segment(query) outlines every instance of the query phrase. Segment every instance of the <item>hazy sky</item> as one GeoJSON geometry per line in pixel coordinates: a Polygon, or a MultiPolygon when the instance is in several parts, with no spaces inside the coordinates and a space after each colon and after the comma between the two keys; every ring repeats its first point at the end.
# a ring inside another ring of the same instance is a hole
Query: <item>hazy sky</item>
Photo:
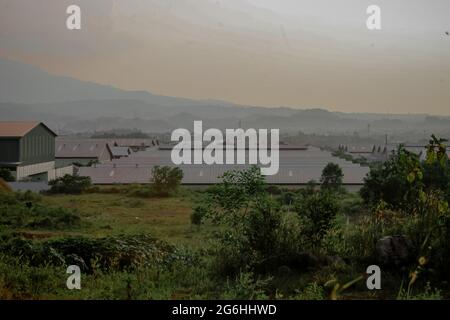
{"type": "Polygon", "coordinates": [[[164,95],[225,100],[250,105],[308,108],[315,107],[348,112],[430,113],[450,115],[450,37],[444,33],[450,30],[450,0],[444,0],[224,0],[0,0],[0,56],[36,65],[49,72],[133,90],[145,90],[164,95]],[[70,4],[79,4],[82,10],[82,31],[70,31],[65,28],[66,8],[70,4]],[[369,31],[366,27],[366,8],[373,3],[382,8],[382,31],[369,31]]]}

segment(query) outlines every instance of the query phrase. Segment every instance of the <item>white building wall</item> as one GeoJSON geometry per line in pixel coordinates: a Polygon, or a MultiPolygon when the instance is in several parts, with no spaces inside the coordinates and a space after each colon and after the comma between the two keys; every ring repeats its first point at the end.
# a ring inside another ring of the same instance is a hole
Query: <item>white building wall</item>
{"type": "Polygon", "coordinates": [[[48,162],[17,167],[17,180],[19,181],[30,176],[47,172],[54,169],[55,167],[55,161],[50,161],[52,162],[48,162]]]}
{"type": "Polygon", "coordinates": [[[48,171],[48,181],[51,181],[57,179],[66,175],[73,175],[74,173],[74,166],[68,166],[66,167],[54,169],[48,171]]]}

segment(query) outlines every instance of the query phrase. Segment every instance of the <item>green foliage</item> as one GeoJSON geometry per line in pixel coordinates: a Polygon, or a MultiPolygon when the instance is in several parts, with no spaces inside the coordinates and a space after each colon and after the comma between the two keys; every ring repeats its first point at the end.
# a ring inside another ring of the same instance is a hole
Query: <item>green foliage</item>
{"type": "Polygon", "coordinates": [[[39,242],[35,242],[11,235],[4,238],[0,245],[0,251],[11,256],[20,256],[31,265],[36,266],[51,264],[56,266],[74,264],[80,266],[83,270],[91,273],[97,271],[128,270],[150,266],[164,268],[170,268],[176,261],[192,265],[198,258],[191,252],[182,248],[175,247],[146,234],[138,234],[136,235],[125,235],[111,236],[102,238],[70,237],[39,242]]]}
{"type": "Polygon", "coordinates": [[[149,266],[136,268],[132,271],[128,270],[115,270],[103,271],[97,268],[94,273],[82,273],[82,290],[67,290],[66,283],[67,275],[65,267],[48,264],[44,265],[34,266],[19,257],[13,257],[0,254],[0,299],[12,299],[16,300],[35,299],[92,299],[111,300],[120,299],[124,300],[179,299],[204,299],[208,297],[221,297],[214,291],[218,284],[211,281],[203,267],[197,264],[193,265],[187,264],[181,261],[173,263],[171,268],[149,266]]]}
{"type": "Polygon", "coordinates": [[[152,181],[153,185],[152,186],[154,191],[156,195],[161,196],[167,196],[176,191],[180,184],[183,177],[183,172],[180,168],[176,167],[160,166],[155,166],[152,170],[152,181]]]}
{"type": "Polygon", "coordinates": [[[0,168],[0,178],[7,182],[11,182],[15,181],[15,179],[11,172],[8,168],[0,168]]]}
{"type": "Polygon", "coordinates": [[[80,194],[84,192],[91,187],[91,180],[89,177],[85,177],[66,175],[62,177],[49,182],[50,188],[49,192],[55,194],[61,193],[64,194],[80,194]]]}
{"type": "Polygon", "coordinates": [[[442,300],[443,298],[440,290],[436,288],[432,289],[430,283],[428,282],[422,292],[415,294],[408,294],[405,290],[401,289],[397,298],[399,300],[442,300]]]}
{"type": "Polygon", "coordinates": [[[215,257],[214,272],[227,275],[235,275],[242,271],[263,271],[278,267],[296,255],[299,250],[300,243],[297,239],[298,235],[297,231],[292,229],[297,227],[297,223],[285,223],[288,217],[283,214],[279,205],[269,194],[259,168],[253,167],[246,171],[235,171],[227,172],[223,177],[223,182],[214,188],[209,190],[209,196],[204,200],[204,204],[208,209],[207,217],[222,227],[220,231],[213,249],[215,257]]]}
{"type": "Polygon", "coordinates": [[[401,145],[390,159],[383,164],[371,168],[368,176],[360,193],[366,204],[374,206],[381,201],[385,202],[391,209],[398,210],[411,214],[416,208],[417,200],[424,197],[422,191],[431,190],[441,190],[448,200],[450,197],[450,171],[447,165],[448,159],[443,139],[438,139],[433,136],[427,148],[427,157],[425,161],[421,163],[418,156],[405,150],[401,145]]]}
{"type": "Polygon", "coordinates": [[[204,218],[207,216],[208,212],[208,208],[204,206],[198,206],[194,208],[193,211],[191,215],[191,223],[195,225],[199,225],[202,224],[204,218]]]}
{"type": "Polygon", "coordinates": [[[297,292],[293,299],[298,300],[324,300],[326,297],[325,291],[323,287],[319,286],[316,282],[308,284],[303,290],[297,290],[297,292]]]}
{"type": "Polygon", "coordinates": [[[276,195],[281,195],[283,191],[282,192],[281,188],[275,185],[271,185],[267,186],[266,190],[269,194],[276,195]]]}
{"type": "Polygon", "coordinates": [[[347,217],[355,218],[359,216],[361,216],[368,213],[368,210],[360,196],[356,194],[352,194],[348,193],[341,199],[340,200],[340,211],[347,217]]]}
{"type": "Polygon", "coordinates": [[[282,192],[279,198],[279,200],[282,205],[291,206],[292,206],[295,201],[296,195],[295,193],[289,191],[285,191],[283,192],[282,192]]]}
{"type": "MultiPolygon", "coordinates": [[[[180,231],[204,241],[197,252],[162,241],[145,234],[136,234],[95,237],[78,237],[68,236],[43,240],[27,240],[30,234],[22,228],[59,229],[76,226],[80,221],[78,212],[42,205],[54,199],[31,193],[0,193],[0,298],[11,299],[79,298],[86,299],[243,299],[289,298],[306,300],[325,299],[331,289],[331,299],[356,297],[371,298],[396,298],[403,275],[407,289],[400,288],[399,299],[440,299],[448,294],[445,284],[437,289],[426,283],[440,284],[450,280],[447,273],[450,262],[450,216],[448,204],[448,163],[443,139],[431,138],[426,162],[400,148],[387,163],[373,169],[362,192],[364,201],[356,195],[336,193],[334,180],[330,178],[322,190],[309,189],[294,191],[267,185],[257,166],[245,171],[226,172],[221,183],[201,192],[191,191],[181,197],[178,191],[176,201],[187,198],[194,204],[190,222],[198,227],[183,226],[180,231]],[[376,262],[376,244],[379,239],[391,235],[402,235],[413,244],[413,259],[395,270],[383,267],[383,291],[367,292],[362,276],[367,266],[376,262]],[[65,289],[65,265],[78,264],[83,270],[83,291],[65,289]]],[[[126,197],[148,197],[157,193],[154,186],[111,187],[111,193],[122,194],[112,203],[115,219],[120,214],[147,204],[145,200],[126,197]]],[[[92,201],[93,195],[77,196],[70,200],[92,201]]],[[[175,190],[164,186],[160,194],[170,194],[175,190]]],[[[168,181],[170,174],[166,171],[161,173],[162,181],[168,181]]],[[[103,188],[94,190],[90,192],[110,192],[103,188]]],[[[183,209],[183,220],[188,211],[183,209]]]]}
{"type": "Polygon", "coordinates": [[[376,166],[371,169],[368,175],[365,179],[363,188],[359,191],[366,204],[374,206],[382,200],[391,208],[395,210],[407,210],[412,200],[416,195],[410,183],[415,181],[416,175],[420,179],[421,171],[411,171],[410,168],[416,168],[420,165],[418,156],[409,152],[400,146],[390,159],[381,165],[376,166]]]}
{"type": "Polygon", "coordinates": [[[153,196],[154,196],[155,192],[154,191],[151,187],[139,185],[133,185],[129,187],[127,191],[126,191],[128,196],[132,197],[143,198],[149,198],[153,196]]]}
{"type": "Polygon", "coordinates": [[[296,211],[302,219],[306,226],[303,232],[313,243],[319,243],[327,232],[331,228],[339,210],[338,202],[335,196],[329,192],[318,192],[301,197],[296,202],[295,207],[296,211]]]}
{"type": "Polygon", "coordinates": [[[249,272],[240,272],[236,277],[234,281],[227,281],[225,287],[224,291],[221,298],[227,300],[244,300],[265,299],[269,299],[265,294],[265,289],[268,285],[271,279],[255,279],[254,274],[249,272]]]}
{"type": "Polygon", "coordinates": [[[307,194],[311,194],[315,192],[317,188],[318,182],[313,179],[311,180],[309,180],[306,185],[305,191],[307,194]]]}
{"type": "Polygon", "coordinates": [[[328,163],[325,167],[322,172],[321,179],[320,181],[322,185],[322,188],[326,190],[332,190],[337,191],[341,188],[343,180],[344,175],[342,170],[338,164],[332,163],[328,163]]]}
{"type": "Polygon", "coordinates": [[[81,218],[77,211],[59,207],[44,206],[40,204],[41,196],[28,191],[24,193],[10,193],[0,192],[0,226],[7,226],[14,229],[21,228],[50,229],[61,229],[77,227],[81,224],[81,218]]]}
{"type": "Polygon", "coordinates": [[[234,218],[241,213],[242,209],[248,209],[252,203],[256,202],[261,198],[267,196],[265,181],[258,167],[254,166],[247,171],[230,171],[225,173],[222,178],[222,182],[215,188],[211,190],[211,201],[218,207],[227,212],[227,216],[234,218]]]}
{"type": "Polygon", "coordinates": [[[66,277],[65,270],[59,267],[53,267],[46,265],[37,267],[31,266],[20,257],[6,256],[0,253],[0,300],[20,300],[35,299],[41,296],[44,298],[51,294],[55,294],[60,290],[64,290],[66,277]]]}

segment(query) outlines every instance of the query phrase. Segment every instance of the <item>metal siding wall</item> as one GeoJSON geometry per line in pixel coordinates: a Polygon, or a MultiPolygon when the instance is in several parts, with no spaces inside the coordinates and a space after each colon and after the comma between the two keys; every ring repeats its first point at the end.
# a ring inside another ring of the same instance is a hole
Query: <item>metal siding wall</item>
{"type": "Polygon", "coordinates": [[[26,136],[21,139],[21,154],[20,161],[25,165],[29,165],[54,161],[55,155],[54,149],[55,139],[53,135],[40,125],[29,132],[26,136]]]}
{"type": "Polygon", "coordinates": [[[70,166],[66,167],[53,169],[48,171],[48,178],[47,176],[48,181],[51,181],[56,179],[62,177],[67,174],[72,175],[74,174],[74,168],[73,166],[70,166]]]}
{"type": "Polygon", "coordinates": [[[20,180],[27,177],[38,174],[45,173],[55,168],[55,163],[56,162],[52,161],[51,162],[41,163],[22,166],[17,167],[17,180],[20,180]]]}

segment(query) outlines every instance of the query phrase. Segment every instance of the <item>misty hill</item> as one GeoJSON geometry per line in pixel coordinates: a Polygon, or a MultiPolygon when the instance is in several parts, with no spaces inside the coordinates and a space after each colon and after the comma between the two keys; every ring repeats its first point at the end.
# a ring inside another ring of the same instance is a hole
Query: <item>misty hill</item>
{"type": "Polygon", "coordinates": [[[410,133],[423,135],[432,132],[437,133],[450,131],[450,118],[414,114],[400,115],[331,112],[324,109],[306,109],[302,110],[283,107],[271,108],[240,106],[220,101],[204,100],[200,101],[156,95],[146,92],[137,92],[127,91],[108,86],[76,80],[68,77],[52,75],[32,66],[0,59],[0,120],[37,120],[44,121],[59,132],[83,132],[106,131],[114,129],[136,129],[151,133],[169,131],[176,128],[192,128],[193,120],[204,120],[204,128],[213,127],[221,129],[234,128],[240,125],[245,128],[278,128],[283,132],[333,134],[337,133],[352,134],[359,133],[363,135],[371,133],[410,133]]]}
{"type": "Polygon", "coordinates": [[[143,91],[126,91],[110,86],[77,80],[69,77],[54,75],[48,73],[36,67],[5,59],[0,59],[0,102],[6,102],[32,104],[41,103],[51,103],[84,100],[113,100],[117,99],[128,100],[139,100],[155,106],[170,106],[209,105],[220,104],[223,106],[229,106],[229,103],[217,101],[201,101],[157,95],[143,91]]]}

